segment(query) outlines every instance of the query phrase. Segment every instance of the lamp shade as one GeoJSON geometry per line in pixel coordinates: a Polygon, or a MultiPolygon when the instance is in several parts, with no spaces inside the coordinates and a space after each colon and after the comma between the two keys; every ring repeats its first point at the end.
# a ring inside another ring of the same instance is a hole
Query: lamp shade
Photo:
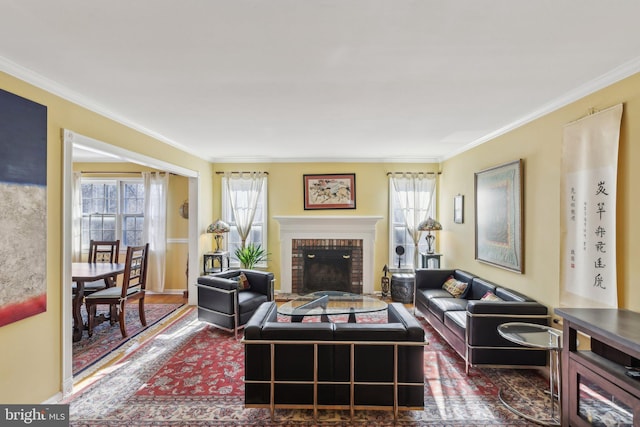
{"type": "Polygon", "coordinates": [[[426,220],[421,222],[418,226],[418,230],[423,231],[433,231],[442,230],[442,225],[437,221],[430,217],[426,220]]]}
{"type": "Polygon", "coordinates": [[[441,224],[437,221],[430,217],[426,220],[421,222],[418,226],[418,230],[423,231],[427,231],[426,241],[427,243],[427,254],[434,254],[434,244],[435,236],[431,234],[431,231],[435,231],[442,230],[441,224]]]}
{"type": "Polygon", "coordinates": [[[230,231],[230,229],[229,225],[225,222],[219,219],[217,221],[209,225],[207,229],[207,233],[211,233],[220,234],[226,233],[230,231]]]}
{"type": "Polygon", "coordinates": [[[216,243],[216,252],[221,252],[221,242],[223,238],[223,234],[230,231],[230,226],[225,222],[219,219],[217,221],[209,225],[207,229],[207,233],[211,233],[215,234],[214,238],[216,243]]]}

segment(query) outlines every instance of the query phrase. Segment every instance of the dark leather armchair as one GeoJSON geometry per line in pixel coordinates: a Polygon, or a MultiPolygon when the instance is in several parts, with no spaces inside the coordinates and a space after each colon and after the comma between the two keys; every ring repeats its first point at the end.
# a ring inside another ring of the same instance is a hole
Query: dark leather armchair
{"type": "Polygon", "coordinates": [[[248,321],[261,304],[274,299],[274,277],[273,273],[254,270],[231,270],[199,277],[197,282],[198,292],[198,316],[199,320],[207,322],[221,329],[234,333],[237,340],[239,329],[243,328],[248,321]],[[243,272],[249,282],[249,288],[240,290],[238,281],[233,280],[243,272]]]}

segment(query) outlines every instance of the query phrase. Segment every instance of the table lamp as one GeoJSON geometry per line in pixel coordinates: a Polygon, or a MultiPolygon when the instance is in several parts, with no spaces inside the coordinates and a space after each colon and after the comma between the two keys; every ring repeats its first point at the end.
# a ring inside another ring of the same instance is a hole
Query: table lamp
{"type": "Polygon", "coordinates": [[[426,242],[427,240],[427,254],[434,254],[434,244],[435,236],[430,231],[435,231],[442,230],[442,226],[439,222],[430,217],[426,220],[421,222],[418,226],[418,230],[423,231],[427,231],[426,242]]]}
{"type": "Polygon", "coordinates": [[[229,232],[230,228],[228,224],[223,221],[219,219],[217,221],[209,225],[207,229],[207,233],[213,233],[216,235],[214,236],[216,243],[216,252],[221,252],[221,248],[220,246],[223,236],[223,234],[229,232]]]}

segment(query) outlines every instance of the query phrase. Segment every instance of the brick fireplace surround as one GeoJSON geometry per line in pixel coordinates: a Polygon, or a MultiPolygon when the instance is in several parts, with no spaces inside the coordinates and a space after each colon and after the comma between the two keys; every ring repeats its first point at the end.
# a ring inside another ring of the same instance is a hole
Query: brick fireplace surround
{"type": "Polygon", "coordinates": [[[301,255],[296,255],[297,247],[301,245],[316,245],[320,248],[330,247],[343,245],[361,247],[361,261],[357,249],[352,269],[357,270],[361,262],[361,279],[354,275],[351,280],[356,283],[361,284],[361,292],[365,294],[372,294],[374,287],[374,260],[375,226],[382,216],[278,216],[273,218],[280,223],[281,260],[280,273],[281,277],[280,288],[280,293],[292,293],[294,281],[301,280],[300,261],[295,260],[301,255]]]}

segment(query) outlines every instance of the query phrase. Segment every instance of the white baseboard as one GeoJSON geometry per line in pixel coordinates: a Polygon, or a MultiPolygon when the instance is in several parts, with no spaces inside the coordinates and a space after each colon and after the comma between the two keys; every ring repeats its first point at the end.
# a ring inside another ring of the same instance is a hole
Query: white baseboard
{"type": "Polygon", "coordinates": [[[166,290],[162,292],[148,290],[144,293],[151,295],[182,295],[186,289],[182,290],[178,289],[169,289],[171,290],[166,290]]]}
{"type": "Polygon", "coordinates": [[[41,403],[41,404],[45,405],[52,404],[56,404],[60,402],[66,394],[61,393],[63,392],[58,392],[53,396],[46,400],[41,403]]]}

